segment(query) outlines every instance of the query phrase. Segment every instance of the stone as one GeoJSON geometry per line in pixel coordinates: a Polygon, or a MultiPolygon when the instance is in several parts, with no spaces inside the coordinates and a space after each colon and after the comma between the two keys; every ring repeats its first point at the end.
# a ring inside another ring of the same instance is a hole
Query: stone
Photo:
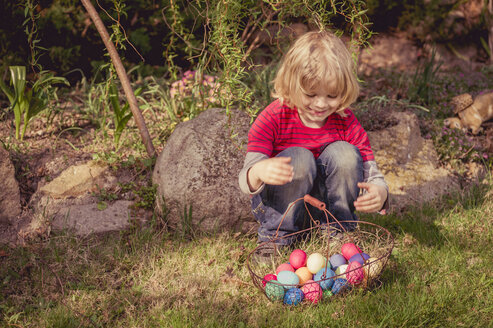
{"type": "Polygon", "coordinates": [[[0,181],[2,182],[2,186],[0,189],[0,224],[8,224],[13,223],[16,218],[21,214],[20,193],[18,182],[15,178],[15,170],[10,158],[9,152],[0,145],[0,181]]]}
{"type": "Polygon", "coordinates": [[[205,111],[192,120],[178,124],[157,159],[153,173],[153,183],[158,185],[156,198],[158,210],[162,211],[164,205],[169,212],[168,216],[170,225],[178,227],[184,223],[185,218],[184,211],[192,205],[192,224],[199,225],[202,230],[208,231],[219,230],[248,231],[256,227],[256,223],[251,213],[249,196],[242,193],[238,184],[238,175],[243,165],[246,148],[250,118],[246,113],[232,109],[229,117],[223,109],[214,108],[205,111]]]}
{"type": "Polygon", "coordinates": [[[108,167],[100,165],[93,161],[88,162],[80,165],[70,167],[63,171],[60,175],[50,182],[40,188],[41,192],[49,195],[54,198],[60,198],[77,197],[87,193],[96,191],[104,185],[104,179],[107,175],[108,167]]]}
{"type": "Polygon", "coordinates": [[[68,230],[73,232],[77,235],[88,235],[94,233],[98,233],[123,230],[129,227],[131,223],[130,220],[133,216],[129,207],[134,203],[131,201],[123,200],[119,200],[106,205],[102,208],[99,208],[97,203],[93,202],[86,204],[75,204],[63,207],[55,216],[52,222],[52,230],[68,230]]]}
{"type": "Polygon", "coordinates": [[[391,210],[399,211],[411,204],[418,205],[424,202],[429,201],[446,193],[458,188],[458,183],[450,172],[439,166],[438,156],[431,140],[426,140],[421,137],[418,120],[415,114],[404,112],[398,112],[390,114],[398,121],[398,124],[380,131],[369,131],[368,134],[378,167],[384,175],[390,191],[390,202],[391,210]]]}

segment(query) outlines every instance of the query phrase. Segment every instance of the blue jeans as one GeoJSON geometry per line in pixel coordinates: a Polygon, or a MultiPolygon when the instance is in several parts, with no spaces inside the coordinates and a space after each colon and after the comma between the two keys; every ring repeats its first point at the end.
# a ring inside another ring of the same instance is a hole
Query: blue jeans
{"type": "MultiPolygon", "coordinates": [[[[343,226],[347,230],[353,230],[356,224],[344,223],[349,220],[357,220],[353,203],[359,195],[359,189],[357,183],[363,181],[363,161],[358,148],[344,141],[338,141],[328,145],[316,160],[310,150],[300,147],[287,148],[276,156],[281,157],[291,157],[291,164],[294,169],[294,178],[290,183],[280,186],[266,185],[263,191],[252,198],[252,210],[256,219],[260,224],[258,231],[258,242],[270,241],[274,238],[280,238],[276,242],[280,244],[290,244],[295,241],[294,237],[282,238],[281,237],[297,232],[307,227],[309,223],[303,201],[299,201],[287,211],[291,203],[307,194],[310,194],[325,203],[327,208],[343,226]]],[[[322,224],[326,222],[325,214],[309,205],[310,212],[316,220],[320,220],[322,224]]],[[[333,221],[330,216],[328,220],[333,221]]]]}

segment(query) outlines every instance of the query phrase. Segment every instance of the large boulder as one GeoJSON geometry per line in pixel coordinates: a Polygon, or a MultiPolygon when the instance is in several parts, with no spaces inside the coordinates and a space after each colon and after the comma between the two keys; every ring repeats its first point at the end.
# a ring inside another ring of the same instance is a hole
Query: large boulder
{"type": "Polygon", "coordinates": [[[10,159],[9,152],[0,145],[0,180],[2,183],[2,188],[0,188],[0,224],[8,224],[13,223],[16,218],[20,215],[21,211],[19,186],[17,181],[15,178],[15,170],[10,159]]]}
{"type": "Polygon", "coordinates": [[[163,210],[163,204],[169,212],[168,216],[170,224],[179,228],[187,222],[190,205],[192,209],[192,224],[199,225],[202,230],[228,230],[247,231],[254,226],[255,222],[251,214],[249,196],[242,193],[239,188],[238,181],[238,174],[242,167],[245,154],[250,119],[246,114],[237,110],[231,110],[230,116],[226,114],[225,109],[208,109],[192,120],[178,124],[157,159],[153,174],[153,183],[157,184],[157,206],[159,210],[163,210]]]}
{"type": "Polygon", "coordinates": [[[391,114],[398,123],[391,127],[378,131],[368,131],[370,141],[379,169],[384,175],[391,194],[391,209],[400,210],[410,204],[418,205],[458,188],[458,183],[450,172],[439,166],[438,156],[431,141],[421,137],[418,120],[415,114],[404,112],[397,112],[391,114]]]}

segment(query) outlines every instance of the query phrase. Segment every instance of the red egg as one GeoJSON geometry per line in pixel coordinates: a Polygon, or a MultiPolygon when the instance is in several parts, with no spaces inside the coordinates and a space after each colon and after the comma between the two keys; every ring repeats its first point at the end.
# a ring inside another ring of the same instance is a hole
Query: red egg
{"type": "Polygon", "coordinates": [[[317,304],[320,299],[322,299],[323,292],[319,284],[313,281],[313,280],[309,280],[302,286],[301,290],[303,291],[305,299],[315,304],[317,304]]]}
{"type": "Polygon", "coordinates": [[[291,264],[289,263],[283,263],[277,267],[276,271],[276,275],[280,273],[278,272],[284,271],[288,271],[295,272],[295,270],[291,264]]]}
{"type": "Polygon", "coordinates": [[[364,276],[364,272],[360,263],[356,261],[352,261],[348,266],[346,270],[346,278],[349,283],[353,284],[357,284],[361,282],[363,280],[364,276]]]}
{"type": "Polygon", "coordinates": [[[263,286],[265,287],[267,282],[271,280],[276,280],[277,278],[277,276],[273,274],[268,274],[264,276],[262,282],[263,286]]]}
{"type": "Polygon", "coordinates": [[[341,252],[345,259],[348,260],[354,255],[360,253],[361,251],[359,247],[352,243],[345,243],[341,248],[341,252]]]}
{"type": "Polygon", "coordinates": [[[294,269],[297,269],[306,265],[307,255],[303,250],[299,249],[294,249],[290,255],[289,260],[290,263],[294,269]]]}

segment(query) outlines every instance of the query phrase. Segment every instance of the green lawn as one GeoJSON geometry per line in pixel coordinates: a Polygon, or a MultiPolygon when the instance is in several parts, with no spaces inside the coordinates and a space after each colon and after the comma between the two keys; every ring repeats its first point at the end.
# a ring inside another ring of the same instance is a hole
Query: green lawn
{"type": "Polygon", "coordinates": [[[245,259],[255,246],[255,235],[226,234],[206,235],[195,234],[193,239],[178,238],[176,233],[148,228],[142,228],[110,235],[81,239],[68,235],[58,235],[43,243],[15,249],[3,248],[0,272],[0,326],[5,327],[493,327],[493,252],[491,247],[493,232],[493,189],[490,184],[482,184],[462,192],[398,214],[363,216],[363,220],[376,223],[390,230],[396,239],[395,247],[381,278],[381,285],[371,290],[353,292],[324,301],[315,306],[307,304],[291,307],[269,301],[252,283],[245,259]]]}

